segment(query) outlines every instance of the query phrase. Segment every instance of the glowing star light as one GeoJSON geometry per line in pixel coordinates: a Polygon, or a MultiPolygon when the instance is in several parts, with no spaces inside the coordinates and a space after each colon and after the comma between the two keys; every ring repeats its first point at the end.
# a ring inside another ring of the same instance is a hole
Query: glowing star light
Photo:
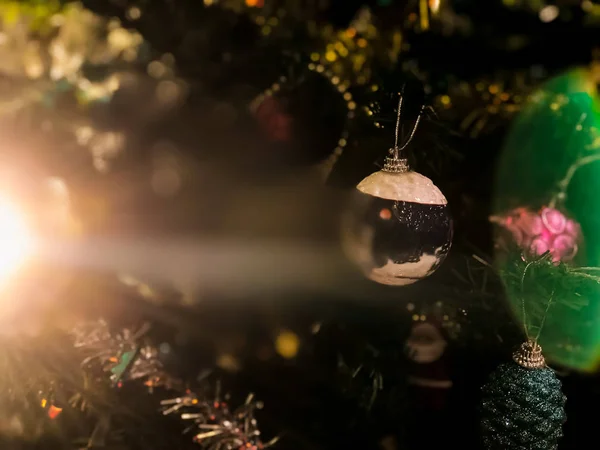
{"type": "Polygon", "coordinates": [[[25,221],[19,211],[7,202],[0,200],[0,283],[4,281],[20,267],[31,253],[32,249],[32,238],[26,225],[25,221]]]}

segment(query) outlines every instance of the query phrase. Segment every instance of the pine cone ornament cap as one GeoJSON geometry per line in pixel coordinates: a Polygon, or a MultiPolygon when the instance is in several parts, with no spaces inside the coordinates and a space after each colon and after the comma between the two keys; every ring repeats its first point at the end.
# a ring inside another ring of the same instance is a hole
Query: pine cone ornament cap
{"type": "Polygon", "coordinates": [[[536,341],[529,340],[521,345],[521,347],[517,351],[513,353],[513,361],[525,368],[532,369],[543,368],[547,366],[543,355],[541,346],[536,341]]]}
{"type": "Polygon", "coordinates": [[[515,362],[511,362],[499,366],[491,375],[487,383],[483,387],[482,418],[481,422],[484,447],[488,450],[550,450],[557,449],[559,439],[562,435],[562,426],[566,420],[564,407],[566,399],[561,390],[561,383],[552,370],[546,367],[540,368],[527,368],[515,362]]]}

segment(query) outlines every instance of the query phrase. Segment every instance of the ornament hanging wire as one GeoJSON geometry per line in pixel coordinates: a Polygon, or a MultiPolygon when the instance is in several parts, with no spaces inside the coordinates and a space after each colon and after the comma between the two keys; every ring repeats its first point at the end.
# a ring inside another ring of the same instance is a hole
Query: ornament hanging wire
{"type": "MultiPolygon", "coordinates": [[[[553,289],[540,322],[540,325],[536,327],[527,323],[527,316],[525,304],[524,283],[529,269],[536,264],[537,261],[532,261],[527,264],[523,272],[521,279],[521,298],[522,316],[524,324],[525,332],[527,339],[536,343],[539,339],[547,317],[550,308],[553,303],[555,289],[553,289]],[[535,337],[532,337],[529,332],[529,328],[531,328],[534,327],[538,330],[535,337]]],[[[544,257],[541,261],[545,261],[544,257]]]]}
{"type": "Polygon", "coordinates": [[[545,324],[548,313],[551,306],[553,304],[555,289],[553,289],[540,322],[540,325],[536,327],[538,332],[533,338],[528,330],[534,326],[528,323],[525,301],[524,284],[528,271],[537,261],[532,261],[527,264],[523,272],[521,279],[521,297],[522,317],[525,333],[527,340],[513,355],[513,360],[522,366],[530,369],[546,367],[546,363],[542,353],[542,349],[538,342],[545,324]]]}
{"type": "Polygon", "coordinates": [[[386,157],[386,161],[382,170],[387,172],[396,173],[402,173],[408,171],[409,169],[408,163],[406,158],[400,158],[401,153],[412,141],[415,135],[422,117],[425,108],[422,107],[413,127],[406,141],[400,147],[399,144],[401,116],[401,112],[403,103],[403,96],[400,92],[395,131],[395,140],[394,147],[390,151],[391,156],[386,157]]]}

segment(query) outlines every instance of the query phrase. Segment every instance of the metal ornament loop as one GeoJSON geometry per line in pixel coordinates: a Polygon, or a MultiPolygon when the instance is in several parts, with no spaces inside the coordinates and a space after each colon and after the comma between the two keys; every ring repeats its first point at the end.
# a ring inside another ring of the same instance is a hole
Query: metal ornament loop
{"type": "Polygon", "coordinates": [[[404,173],[410,170],[409,169],[408,162],[406,158],[399,158],[399,148],[390,149],[391,156],[386,157],[384,165],[382,171],[392,173],[404,173]]]}
{"type": "Polygon", "coordinates": [[[410,170],[407,159],[399,157],[402,151],[410,144],[416,132],[422,117],[424,109],[424,107],[422,107],[420,112],[410,133],[403,145],[399,145],[401,114],[403,102],[403,96],[400,92],[398,105],[395,132],[395,140],[394,147],[389,150],[390,156],[387,156],[382,171],[390,173],[404,173],[410,170]]]}
{"type": "Polygon", "coordinates": [[[536,342],[532,340],[529,340],[521,345],[520,349],[513,353],[513,360],[522,367],[529,369],[537,369],[546,367],[545,357],[542,354],[542,347],[536,342]]]}

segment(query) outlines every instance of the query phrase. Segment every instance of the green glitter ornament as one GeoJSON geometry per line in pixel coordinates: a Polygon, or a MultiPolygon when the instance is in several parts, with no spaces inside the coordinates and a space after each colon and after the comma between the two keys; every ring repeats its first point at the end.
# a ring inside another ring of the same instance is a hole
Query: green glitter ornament
{"type": "Polygon", "coordinates": [[[548,450],[557,449],[559,439],[562,435],[562,426],[566,420],[565,407],[566,398],[561,391],[561,383],[551,369],[547,367],[541,352],[541,347],[534,341],[530,340],[522,345],[520,349],[513,355],[513,362],[500,365],[491,375],[486,385],[483,386],[482,417],[481,421],[484,446],[486,450],[548,450]]]}
{"type": "Polygon", "coordinates": [[[538,265],[528,274],[524,293],[518,285],[521,274],[513,273],[513,265],[518,263],[520,255],[505,262],[506,254],[497,251],[495,264],[512,279],[503,274],[504,284],[517,286],[506,294],[509,304],[520,320],[523,296],[531,313],[537,316],[543,314],[547,301],[555,290],[553,306],[547,315],[545,331],[538,339],[550,364],[579,371],[594,373],[600,368],[600,285],[595,278],[600,272],[600,163],[600,95],[597,83],[599,77],[596,71],[586,67],[571,70],[549,80],[535,92],[512,123],[498,162],[495,185],[493,214],[502,215],[517,208],[539,211],[545,207],[555,208],[580,226],[581,238],[575,258],[553,269],[550,263],[538,265]]]}

